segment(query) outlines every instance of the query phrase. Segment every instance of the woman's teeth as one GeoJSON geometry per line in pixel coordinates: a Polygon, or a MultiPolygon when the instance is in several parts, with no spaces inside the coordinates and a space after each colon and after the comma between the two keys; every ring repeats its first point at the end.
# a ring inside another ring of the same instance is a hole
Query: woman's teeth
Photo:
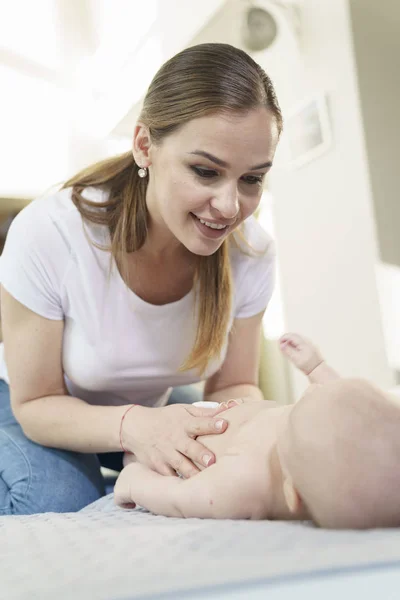
{"type": "Polygon", "coordinates": [[[211,223],[199,218],[199,221],[203,224],[213,229],[223,229],[227,227],[227,225],[218,224],[216,223],[211,223]]]}

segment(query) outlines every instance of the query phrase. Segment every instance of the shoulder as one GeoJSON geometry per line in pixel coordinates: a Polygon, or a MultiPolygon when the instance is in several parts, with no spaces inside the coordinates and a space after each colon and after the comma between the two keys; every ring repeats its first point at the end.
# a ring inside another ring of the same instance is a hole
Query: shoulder
{"type": "Polygon", "coordinates": [[[25,234],[30,239],[37,238],[41,238],[43,233],[49,233],[52,229],[56,228],[58,223],[68,219],[68,215],[76,211],[71,199],[71,190],[65,189],[54,193],[48,196],[41,197],[34,200],[29,204],[16,216],[11,225],[10,232],[17,230],[19,234],[25,234]]]}
{"type": "Polygon", "coordinates": [[[51,281],[61,281],[71,262],[76,256],[81,255],[84,248],[89,242],[83,224],[82,218],[72,200],[71,189],[64,189],[34,200],[15,217],[10,226],[1,258],[1,276],[5,277],[5,271],[11,272],[16,269],[18,264],[23,269],[38,272],[47,273],[51,281]]]}
{"type": "MultiPolygon", "coordinates": [[[[72,188],[66,188],[34,200],[17,215],[10,226],[9,236],[18,238],[21,243],[24,239],[26,244],[38,246],[46,244],[47,246],[57,244],[60,250],[63,246],[66,251],[71,251],[76,240],[84,238],[83,224],[81,215],[72,200],[72,188]]],[[[82,194],[87,198],[94,201],[103,199],[103,192],[89,188],[82,194]]]]}
{"type": "Polygon", "coordinates": [[[77,212],[72,202],[70,190],[62,190],[53,194],[33,200],[13,220],[8,231],[4,249],[1,259],[1,277],[8,277],[19,268],[23,271],[39,274],[47,274],[52,281],[60,281],[71,257],[73,244],[71,239],[77,230],[76,222],[71,225],[71,220],[76,220],[77,212]]]}
{"type": "Polygon", "coordinates": [[[64,297],[66,277],[74,265],[78,265],[86,274],[88,261],[92,260],[91,255],[90,241],[84,226],[81,215],[73,203],[71,189],[63,189],[45,197],[34,200],[16,216],[8,231],[3,252],[0,259],[0,282],[17,300],[38,314],[50,319],[62,319],[65,312],[64,297]]]}

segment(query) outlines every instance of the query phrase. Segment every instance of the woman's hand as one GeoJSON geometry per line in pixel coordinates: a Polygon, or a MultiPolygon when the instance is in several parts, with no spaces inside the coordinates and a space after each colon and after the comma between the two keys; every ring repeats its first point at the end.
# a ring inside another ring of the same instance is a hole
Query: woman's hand
{"type": "Polygon", "coordinates": [[[122,440],[125,449],[135,454],[138,461],[159,473],[165,475],[174,475],[179,472],[183,477],[188,478],[198,473],[199,469],[194,463],[202,465],[202,469],[215,463],[215,455],[195,439],[197,436],[223,433],[228,425],[227,421],[216,417],[221,409],[198,408],[191,405],[177,404],[159,408],[151,408],[140,406],[136,406],[126,414],[122,428],[122,440]]]}

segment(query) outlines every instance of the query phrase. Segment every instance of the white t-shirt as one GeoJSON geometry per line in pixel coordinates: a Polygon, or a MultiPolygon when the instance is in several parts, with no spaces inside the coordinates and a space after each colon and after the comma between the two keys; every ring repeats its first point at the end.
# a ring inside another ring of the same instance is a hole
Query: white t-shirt
{"type": "MultiPolygon", "coordinates": [[[[11,225],[0,261],[0,282],[13,297],[34,312],[46,318],[65,321],[62,362],[66,384],[70,394],[93,404],[115,405],[129,403],[157,406],[166,404],[171,387],[192,383],[201,379],[195,370],[180,372],[179,368],[189,354],[194,342],[197,326],[194,316],[194,290],[178,301],[159,306],[146,303],[126,286],[109,253],[96,247],[91,241],[105,245],[110,237],[105,227],[84,222],[71,199],[71,190],[67,189],[34,201],[21,211],[11,225]]],[[[274,251],[272,242],[253,217],[245,222],[245,238],[257,253],[250,256],[237,248],[231,248],[231,264],[234,286],[234,295],[231,319],[249,317],[262,311],[267,305],[273,290],[274,274],[274,251]]],[[[219,360],[212,360],[202,378],[208,378],[220,368],[226,353],[226,344],[219,360]]],[[[97,202],[106,199],[105,193],[95,189],[86,189],[85,197],[97,202]]],[[[0,378],[9,381],[1,347],[0,356],[0,378]]]]}

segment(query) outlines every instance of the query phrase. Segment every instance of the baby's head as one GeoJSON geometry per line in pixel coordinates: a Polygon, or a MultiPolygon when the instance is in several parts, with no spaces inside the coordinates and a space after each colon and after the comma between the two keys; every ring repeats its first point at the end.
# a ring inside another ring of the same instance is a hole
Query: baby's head
{"type": "Polygon", "coordinates": [[[312,518],[315,523],[325,528],[358,528],[386,527],[400,525],[400,406],[370,383],[360,380],[340,379],[323,385],[312,385],[293,408],[278,438],[278,450],[284,478],[284,493],[287,505],[294,516],[301,518],[312,518]]]}

